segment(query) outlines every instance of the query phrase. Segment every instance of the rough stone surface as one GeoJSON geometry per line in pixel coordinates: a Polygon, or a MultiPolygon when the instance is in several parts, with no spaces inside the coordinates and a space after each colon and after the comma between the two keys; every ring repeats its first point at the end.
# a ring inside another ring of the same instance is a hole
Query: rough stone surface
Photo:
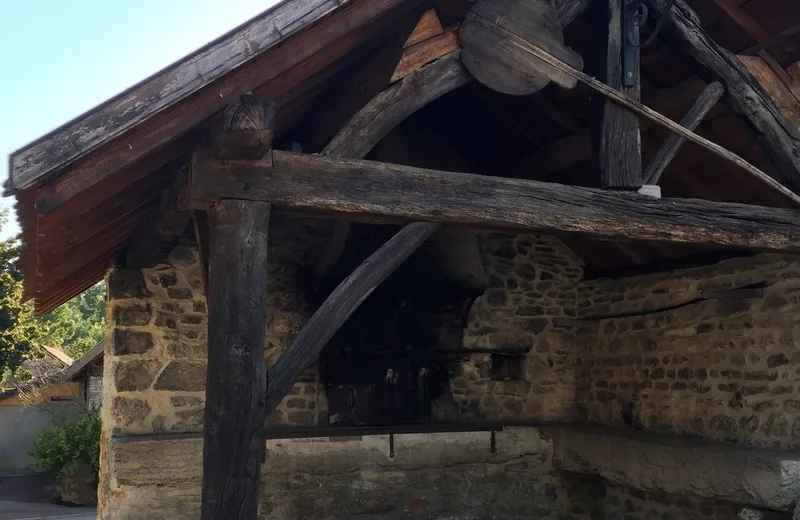
{"type": "Polygon", "coordinates": [[[707,267],[628,279],[585,282],[581,291],[580,317],[615,315],[619,317],[572,322],[576,340],[576,407],[582,420],[613,426],[635,428],[675,435],[688,435],[767,448],[800,450],[800,406],[796,395],[800,387],[800,357],[795,350],[800,338],[800,258],[792,256],[762,255],[752,258],[731,260],[707,267]],[[733,292],[727,300],[720,291],[763,284],[763,298],[742,298],[733,292]],[[713,290],[723,298],[702,299],[705,291],[713,290]]]}
{"type": "Polygon", "coordinates": [[[781,511],[791,511],[800,495],[800,455],[746,449],[693,439],[682,439],[642,433],[621,433],[604,428],[569,429],[561,428],[555,432],[554,455],[555,463],[561,470],[599,475],[610,482],[631,488],[681,495],[691,495],[781,511]]]}
{"type": "MultiPolygon", "coordinates": [[[[488,289],[475,300],[460,332],[463,349],[529,349],[514,359],[513,377],[495,381],[491,353],[467,356],[453,366],[453,378],[432,411],[437,420],[592,422],[623,430],[630,429],[773,449],[800,450],[800,356],[794,352],[800,337],[800,262],[796,257],[762,255],[679,272],[613,280],[583,280],[582,262],[556,239],[529,235],[474,233],[488,289]],[[721,290],[764,285],[764,298],[725,297],[721,290]]],[[[800,495],[796,484],[800,468],[788,459],[734,449],[735,456],[721,457],[719,444],[693,452],[653,443],[618,444],[618,437],[582,438],[566,458],[562,436],[555,437],[559,468],[553,464],[552,443],[525,430],[513,443],[499,434],[497,454],[490,455],[487,434],[466,434],[447,442],[434,435],[396,437],[396,459],[388,459],[387,439],[270,441],[262,494],[262,518],[500,518],[619,519],[736,518],[744,504],[753,509],[790,507],[800,495]],[[653,470],[645,475],[627,469],[625,463],[653,470]]],[[[163,264],[147,270],[112,269],[108,277],[109,296],[104,388],[100,519],[198,518],[200,441],[121,443],[115,440],[125,434],[202,431],[207,350],[206,304],[198,254],[191,240],[183,240],[163,264]]],[[[326,246],[331,222],[277,215],[271,224],[265,364],[269,367],[292,340],[318,304],[307,282],[326,246]]],[[[269,425],[327,425],[329,406],[315,366],[311,367],[267,420],[269,425]]]]}
{"type": "MultiPolygon", "coordinates": [[[[569,491],[552,471],[550,443],[531,428],[513,428],[497,434],[497,449],[494,455],[489,450],[489,432],[395,436],[395,459],[388,458],[388,436],[379,436],[330,442],[325,438],[267,441],[268,458],[263,467],[261,514],[266,518],[441,518],[589,518],[576,509],[565,517],[570,507],[569,491]]],[[[110,442],[109,460],[118,474],[119,493],[129,489],[134,495],[148,488],[158,506],[165,507],[174,489],[182,489],[186,501],[182,505],[188,513],[170,518],[191,518],[199,503],[202,472],[202,439],[172,441],[110,442]]],[[[122,511],[117,503],[118,512],[124,511],[128,518],[146,518],[146,513],[131,507],[122,511]]]]}

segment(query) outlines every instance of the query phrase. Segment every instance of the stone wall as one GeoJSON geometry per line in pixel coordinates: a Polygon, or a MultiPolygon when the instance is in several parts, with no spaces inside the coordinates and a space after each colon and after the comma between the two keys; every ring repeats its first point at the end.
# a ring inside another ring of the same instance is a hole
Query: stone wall
{"type": "MultiPolygon", "coordinates": [[[[200,495],[196,481],[176,482],[168,488],[144,486],[131,477],[133,469],[121,451],[127,445],[116,440],[132,434],[202,431],[206,359],[206,306],[198,254],[191,240],[185,240],[173,250],[164,264],[144,271],[118,268],[109,272],[108,334],[104,362],[103,453],[100,518],[138,518],[145,514],[192,518],[200,495]],[[183,497],[186,507],[163,503],[183,497]]],[[[529,437],[530,447],[515,442],[513,465],[505,455],[490,455],[488,433],[484,433],[479,458],[469,434],[463,434],[458,442],[427,448],[422,435],[413,442],[413,449],[388,462],[386,453],[376,456],[374,469],[359,472],[347,465],[376,449],[375,439],[321,442],[276,441],[264,471],[275,478],[265,479],[263,509],[273,518],[305,518],[333,509],[366,515],[377,514],[376,507],[389,508],[401,517],[410,509],[445,514],[469,509],[506,510],[500,518],[516,517],[510,509],[528,507],[547,514],[564,510],[569,482],[552,471],[548,454],[536,435],[529,437]],[[338,467],[324,462],[333,448],[350,453],[338,467]],[[461,457],[460,467],[444,470],[442,464],[449,464],[437,450],[445,450],[449,457],[461,457]],[[285,448],[303,452],[297,461],[278,453],[285,448]],[[325,482],[323,488],[297,478],[325,482]]],[[[571,417],[574,388],[570,356],[571,329],[557,326],[554,319],[575,316],[576,283],[583,274],[578,260],[556,240],[527,236],[477,234],[480,256],[491,287],[473,303],[464,331],[463,348],[529,348],[518,361],[523,367],[517,380],[491,380],[491,354],[468,356],[456,369],[451,389],[459,418],[485,419],[518,418],[565,420],[571,417]]],[[[304,284],[324,248],[325,221],[274,219],[270,239],[266,365],[271,365],[312,313],[314,298],[304,284]]],[[[327,425],[327,405],[316,367],[310,367],[268,420],[273,425],[327,425]]],[[[197,474],[199,466],[190,471],[181,460],[153,455],[149,461],[137,458],[134,465],[152,471],[165,465],[179,465],[172,474],[197,474]]],[[[576,507],[570,518],[582,518],[589,508],[576,507]]]]}
{"type": "Polygon", "coordinates": [[[800,338],[800,260],[796,257],[761,255],[753,258],[730,260],[708,267],[620,280],[600,280],[586,283],[578,322],[574,323],[577,345],[578,386],[576,403],[582,419],[590,422],[681,435],[693,435],[721,441],[794,450],[800,449],[800,401],[796,395],[800,388],[800,357],[796,346],[800,338]],[[763,296],[758,296],[758,288],[763,286],[763,296]]]}
{"type": "Polygon", "coordinates": [[[578,283],[583,273],[581,261],[556,239],[527,235],[492,234],[480,235],[481,256],[488,279],[489,289],[473,303],[464,333],[463,347],[490,349],[523,348],[531,349],[522,361],[521,377],[517,380],[493,381],[490,374],[492,354],[474,355],[462,364],[461,376],[451,382],[453,394],[460,406],[461,417],[466,418],[565,421],[574,419],[573,336],[571,329],[558,326],[557,319],[576,316],[578,283]]]}
{"type": "MultiPolygon", "coordinates": [[[[583,280],[582,262],[554,238],[475,232],[479,261],[488,288],[474,301],[464,322],[462,348],[482,350],[455,363],[449,389],[433,414],[441,420],[494,420],[546,422],[585,422],[766,447],[798,448],[791,437],[800,432],[800,403],[791,395],[800,388],[794,344],[800,336],[800,282],[797,258],[769,256],[733,260],[705,268],[619,280],[583,280]],[[504,377],[497,377],[498,350],[509,353],[515,368],[504,377]],[[754,297],[753,286],[763,287],[763,297],[754,297]]],[[[552,444],[530,428],[515,432],[495,456],[488,452],[488,434],[406,436],[391,459],[385,437],[269,441],[269,457],[264,467],[263,516],[270,518],[403,518],[410,517],[511,518],[536,516],[543,518],[703,518],[708,508],[723,519],[736,507],[714,499],[671,495],[608,483],[596,476],[584,482],[573,467],[567,475],[553,463],[552,444]],[[363,457],[365,467],[352,466],[363,457]]],[[[202,431],[206,361],[206,305],[197,251],[191,239],[182,241],[163,265],[144,270],[114,269],[108,275],[107,335],[103,387],[103,455],[100,492],[100,518],[197,518],[200,459],[185,456],[180,443],[152,442],[133,456],[130,450],[142,444],[125,441],[126,435],[202,431]]],[[[267,366],[288,346],[321,299],[307,282],[326,247],[331,222],[275,216],[271,227],[268,287],[267,366]]],[[[327,403],[316,366],[311,366],[268,420],[270,425],[327,425],[327,403]]]]}

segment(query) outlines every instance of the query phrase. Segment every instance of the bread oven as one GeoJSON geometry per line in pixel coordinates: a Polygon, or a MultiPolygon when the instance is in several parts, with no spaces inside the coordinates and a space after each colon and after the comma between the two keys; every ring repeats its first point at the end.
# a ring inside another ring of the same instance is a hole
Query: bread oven
{"type": "MultiPolygon", "coordinates": [[[[463,348],[462,337],[471,303],[484,291],[483,269],[480,260],[477,241],[473,234],[456,230],[445,230],[440,232],[385,281],[359,308],[325,348],[319,359],[320,377],[327,395],[330,426],[368,426],[424,423],[456,419],[455,403],[450,390],[450,380],[460,368],[459,359],[468,354],[463,348]]],[[[339,260],[320,285],[329,290],[397,230],[393,227],[353,224],[339,260]]]]}

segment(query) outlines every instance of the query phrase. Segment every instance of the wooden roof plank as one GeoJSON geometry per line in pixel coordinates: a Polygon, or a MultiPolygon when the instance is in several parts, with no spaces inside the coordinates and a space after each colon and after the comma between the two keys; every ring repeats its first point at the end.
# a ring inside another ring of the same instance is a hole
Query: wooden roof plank
{"type": "Polygon", "coordinates": [[[237,100],[238,96],[280,76],[300,65],[308,58],[318,53],[325,55],[324,63],[329,63],[366,40],[368,36],[378,34],[382,28],[383,15],[400,7],[408,11],[417,4],[417,0],[352,0],[345,8],[322,20],[311,30],[296,34],[268,52],[262,54],[236,70],[236,74],[229,74],[206,86],[184,101],[152,115],[132,132],[110,142],[96,153],[91,154],[76,168],[67,175],[46,186],[47,196],[43,192],[37,201],[37,209],[41,212],[49,212],[120,169],[186,133],[212,115],[237,100]],[[343,48],[338,44],[340,40],[348,42],[343,48]]]}
{"type": "Polygon", "coordinates": [[[17,190],[31,186],[56,170],[63,168],[107,142],[121,135],[147,119],[182,100],[280,42],[287,36],[309,26],[340,6],[354,0],[288,0],[279,4],[231,31],[189,56],[166,68],[101,105],[28,145],[9,155],[9,178],[7,188],[17,190]]]}

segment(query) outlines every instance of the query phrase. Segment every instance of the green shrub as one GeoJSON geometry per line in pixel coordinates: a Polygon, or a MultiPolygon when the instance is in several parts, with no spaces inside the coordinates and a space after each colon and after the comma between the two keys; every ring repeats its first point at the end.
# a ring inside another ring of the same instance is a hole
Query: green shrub
{"type": "Polygon", "coordinates": [[[28,453],[35,459],[37,470],[59,476],[73,467],[75,463],[82,461],[89,464],[94,470],[96,476],[99,472],[100,438],[101,428],[99,414],[95,409],[84,413],[82,417],[76,421],[59,420],[52,426],[39,432],[28,453]]]}

